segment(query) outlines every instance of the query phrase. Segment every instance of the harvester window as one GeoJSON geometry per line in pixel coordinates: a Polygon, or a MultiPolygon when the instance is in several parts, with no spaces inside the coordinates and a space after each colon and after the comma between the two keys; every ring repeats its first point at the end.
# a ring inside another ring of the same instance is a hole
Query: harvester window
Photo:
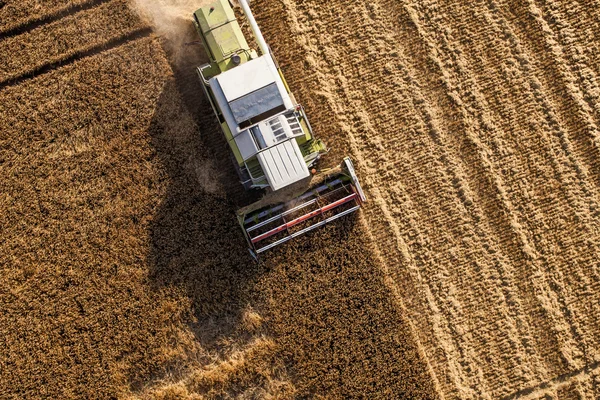
{"type": "Polygon", "coordinates": [[[242,129],[246,128],[250,126],[266,119],[285,110],[285,106],[281,105],[255,117],[245,121],[239,123],[239,128],[242,129]]]}
{"type": "Polygon", "coordinates": [[[284,105],[283,99],[275,82],[263,87],[241,96],[233,100],[229,100],[229,106],[236,121],[240,125],[245,121],[256,119],[256,117],[264,114],[284,105]]]}
{"type": "Polygon", "coordinates": [[[289,112],[285,114],[285,116],[289,125],[293,137],[303,135],[303,132],[297,117],[295,113],[293,112],[289,112]]]}
{"type": "Polygon", "coordinates": [[[277,142],[281,142],[287,138],[285,131],[278,117],[275,118],[269,121],[269,124],[272,131],[275,139],[277,142]]]}

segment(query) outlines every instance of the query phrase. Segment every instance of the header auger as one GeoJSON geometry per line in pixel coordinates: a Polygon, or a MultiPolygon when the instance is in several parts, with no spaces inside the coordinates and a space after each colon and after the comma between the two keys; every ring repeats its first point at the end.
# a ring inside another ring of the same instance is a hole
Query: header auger
{"type": "Polygon", "coordinates": [[[216,0],[194,12],[194,23],[211,62],[197,68],[203,87],[230,147],[241,183],[245,189],[266,189],[267,193],[263,199],[238,211],[238,219],[254,256],[325,224],[358,210],[366,199],[362,190],[350,158],[345,158],[339,168],[313,177],[311,170],[322,155],[328,151],[324,143],[315,137],[303,107],[297,103],[286,82],[281,70],[264,39],[246,1],[238,0],[253,32],[260,51],[260,55],[248,45],[236,19],[233,10],[227,0],[216,0]]]}

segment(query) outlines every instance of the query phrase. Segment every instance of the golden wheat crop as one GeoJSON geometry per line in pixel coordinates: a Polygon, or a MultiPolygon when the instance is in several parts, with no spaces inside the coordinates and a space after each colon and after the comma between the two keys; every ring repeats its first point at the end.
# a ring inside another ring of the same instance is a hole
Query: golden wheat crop
{"type": "Polygon", "coordinates": [[[187,308],[175,289],[152,290],[145,265],[151,216],[164,191],[159,165],[152,161],[153,149],[146,132],[151,121],[157,99],[169,70],[165,60],[151,55],[160,53],[160,47],[153,39],[143,39],[97,57],[86,59],[15,87],[6,88],[0,93],[1,157],[0,208],[2,269],[0,325],[3,351],[1,356],[0,393],[4,397],[108,397],[118,395],[131,386],[141,385],[149,375],[163,370],[174,358],[162,349],[178,333],[172,327],[173,322],[183,319],[187,308]]]}

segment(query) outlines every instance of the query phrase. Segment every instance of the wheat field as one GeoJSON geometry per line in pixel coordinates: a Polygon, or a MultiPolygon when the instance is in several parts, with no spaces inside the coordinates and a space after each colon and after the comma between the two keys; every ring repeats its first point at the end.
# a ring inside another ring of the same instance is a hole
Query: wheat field
{"type": "Polygon", "coordinates": [[[241,398],[598,399],[600,389],[600,3],[588,0],[489,0],[464,3],[444,0],[376,0],[350,3],[339,0],[254,0],[251,7],[296,97],[305,107],[316,132],[332,148],[324,163],[335,165],[346,155],[352,156],[369,200],[361,212],[268,253],[259,265],[250,258],[233,212],[252,197],[244,193],[228,157],[226,145],[193,68],[206,60],[189,17],[205,0],[160,0],[26,1],[2,0],[0,4],[0,367],[0,398],[107,398],[162,399],[241,398]]]}

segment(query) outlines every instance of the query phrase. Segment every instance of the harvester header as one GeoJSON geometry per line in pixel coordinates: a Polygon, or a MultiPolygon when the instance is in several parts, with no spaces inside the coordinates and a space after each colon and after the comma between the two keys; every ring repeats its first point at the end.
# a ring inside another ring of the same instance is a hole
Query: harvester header
{"type": "Polygon", "coordinates": [[[302,106],[297,103],[245,0],[239,2],[254,34],[260,53],[250,48],[227,0],[217,0],[194,13],[194,23],[211,62],[196,68],[202,85],[229,145],[241,183],[246,190],[263,189],[268,193],[261,201],[239,210],[238,217],[253,254],[257,254],[359,209],[365,198],[350,159],[346,158],[336,171],[313,176],[317,162],[328,151],[324,143],[316,138],[302,106]]]}

